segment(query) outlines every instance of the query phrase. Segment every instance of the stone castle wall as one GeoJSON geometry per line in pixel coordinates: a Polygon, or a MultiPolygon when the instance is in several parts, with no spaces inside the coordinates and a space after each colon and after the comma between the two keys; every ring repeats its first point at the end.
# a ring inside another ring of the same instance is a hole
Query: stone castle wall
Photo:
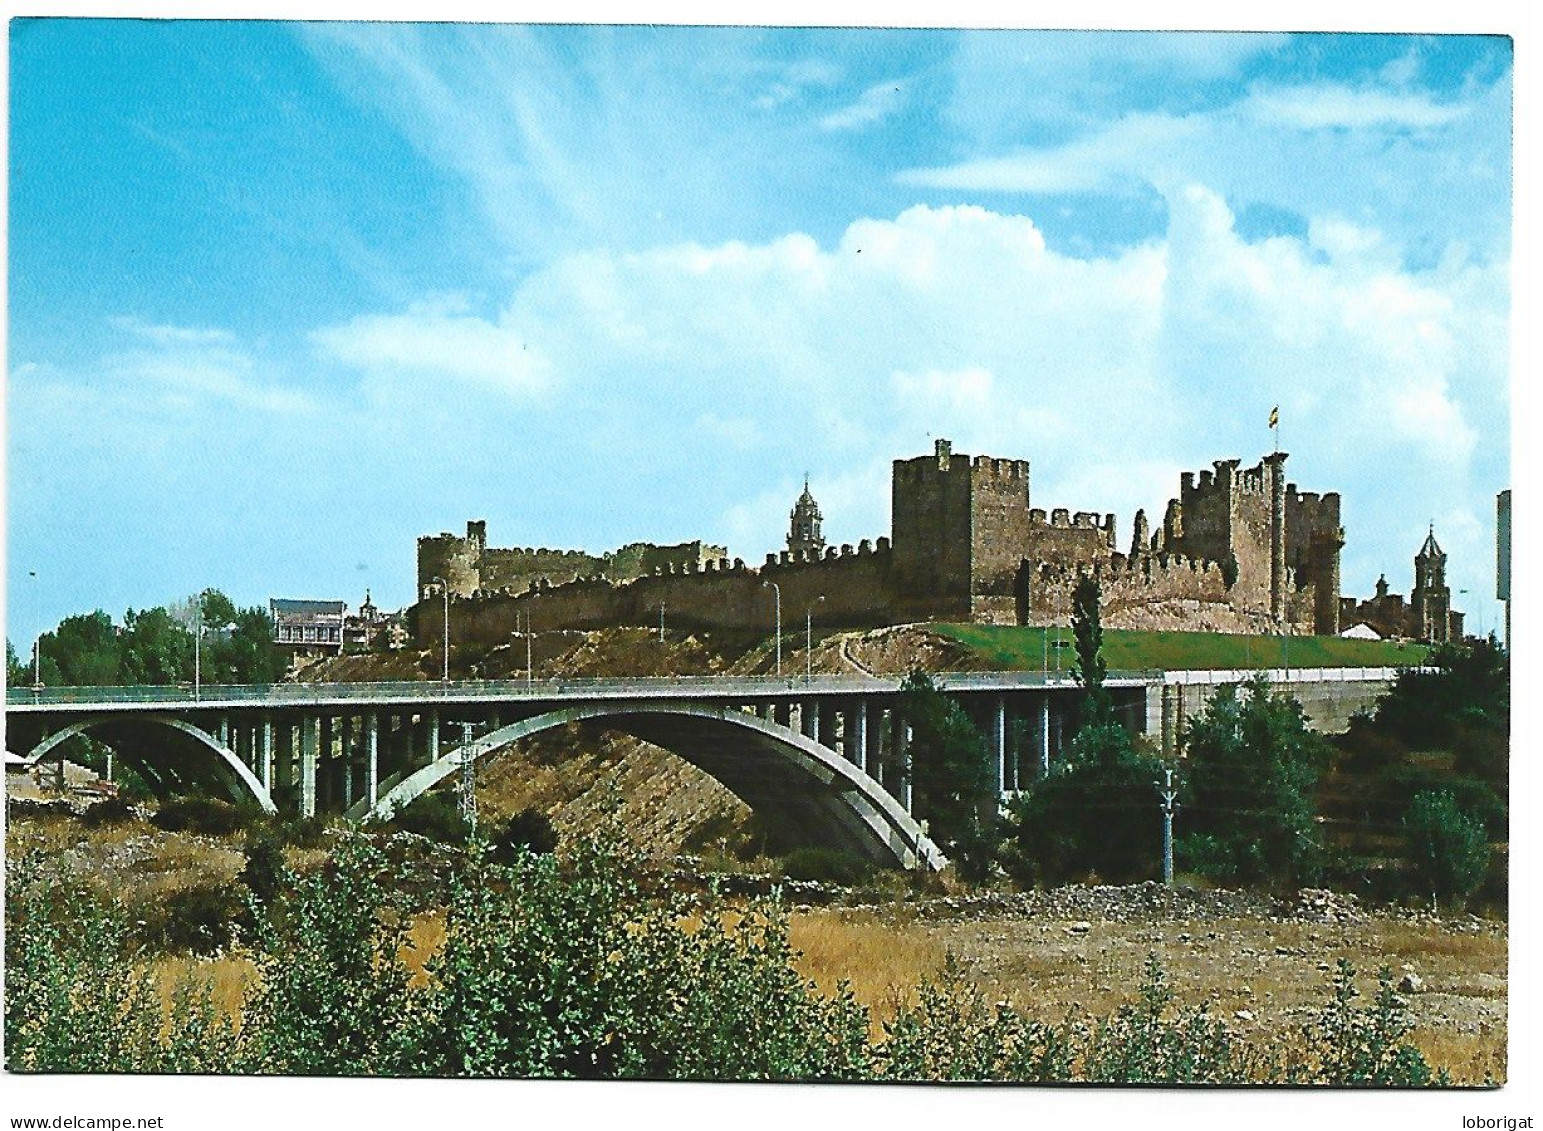
{"type": "Polygon", "coordinates": [[[438,591],[437,577],[446,580],[453,596],[469,597],[477,593],[522,592],[537,584],[559,585],[601,575],[616,582],[666,570],[686,571],[726,560],[726,549],[697,540],[673,545],[635,542],[600,556],[577,550],[538,548],[488,548],[486,542],[486,524],[482,521],[469,521],[465,538],[448,533],[418,539],[417,579],[419,596],[438,591]]]}
{"type": "MultiPolygon", "coordinates": [[[[1066,624],[1076,578],[1090,572],[1101,579],[1106,623],[1113,627],[1191,629],[1231,632],[1277,631],[1282,620],[1295,631],[1322,631],[1339,618],[1339,496],[1302,493],[1283,482],[1284,453],[1267,455],[1253,468],[1240,471],[1238,459],[1214,461],[1213,470],[1182,474],[1180,492],[1154,535],[1138,513],[1129,556],[1117,552],[1115,515],[1031,508],[1029,462],[953,453],[948,440],[937,440],[933,454],[892,463],[893,541],[770,555],[759,570],[727,559],[722,548],[694,542],[670,546],[636,543],[600,557],[577,551],[487,549],[484,523],[469,523],[465,539],[446,534],[418,540],[420,597],[434,590],[430,578],[445,577],[454,597],[479,601],[452,615],[452,635],[485,644],[506,640],[529,612],[537,627],[586,629],[618,625],[656,626],[662,601],[668,627],[689,629],[769,629],[774,601],[764,582],[775,581],[782,589],[784,628],[794,625],[812,604],[818,624],[864,626],[933,619],[1005,624],[1066,624]]],[[[419,602],[420,641],[439,634],[437,602],[419,602]]]]}
{"type": "Polygon", "coordinates": [[[512,589],[522,591],[541,581],[558,584],[604,572],[606,559],[580,551],[540,548],[522,548],[512,549],[494,548],[485,551],[481,563],[479,588],[486,590],[512,589]]]}
{"type": "MultiPolygon", "coordinates": [[[[742,560],[709,562],[706,566],[672,569],[620,582],[594,576],[559,585],[540,585],[519,593],[504,591],[450,602],[451,643],[491,646],[506,642],[528,622],[537,634],[559,628],[586,630],[617,626],[657,627],[662,601],[668,631],[774,629],[777,597],[766,583],[775,582],[780,588],[784,635],[802,632],[806,611],[811,611],[814,625],[875,626],[891,623],[890,610],[903,601],[894,574],[894,558],[886,538],[875,545],[830,547],[821,558],[773,554],[763,567],[752,571],[742,560]]],[[[420,641],[442,639],[443,604],[426,600],[417,606],[417,636],[420,641]]]]}

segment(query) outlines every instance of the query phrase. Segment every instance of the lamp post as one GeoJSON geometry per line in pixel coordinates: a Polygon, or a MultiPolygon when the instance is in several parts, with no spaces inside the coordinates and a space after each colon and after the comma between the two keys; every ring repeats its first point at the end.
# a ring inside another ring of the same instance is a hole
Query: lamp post
{"type": "Polygon", "coordinates": [[[532,648],[532,640],[530,612],[528,607],[524,612],[525,626],[525,637],[527,657],[526,683],[528,688],[532,685],[533,679],[532,648]]]}
{"type": "Polygon", "coordinates": [[[765,580],[762,585],[763,589],[769,587],[774,591],[775,603],[776,643],[775,651],[776,659],[776,674],[779,678],[782,673],[781,634],[782,630],[780,592],[780,586],[776,581],[765,580]]]}
{"type": "Polygon", "coordinates": [[[449,585],[442,577],[435,577],[431,579],[441,585],[443,601],[443,651],[442,682],[449,682],[449,585]]]}
{"type": "MultiPolygon", "coordinates": [[[[34,692],[42,687],[40,672],[40,649],[42,632],[41,629],[34,641],[34,692]]],[[[29,570],[29,578],[36,581],[38,577],[36,570],[29,570]]]]}
{"type": "Polygon", "coordinates": [[[826,601],[826,597],[822,594],[815,601],[806,607],[806,685],[812,682],[812,611],[816,604],[826,601]]]}

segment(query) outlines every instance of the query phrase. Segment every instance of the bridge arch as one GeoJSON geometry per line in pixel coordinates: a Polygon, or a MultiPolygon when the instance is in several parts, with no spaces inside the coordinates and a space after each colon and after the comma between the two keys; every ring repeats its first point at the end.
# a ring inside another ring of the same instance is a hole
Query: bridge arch
{"type": "MultiPolygon", "coordinates": [[[[474,740],[470,746],[476,758],[514,741],[572,723],[597,721],[673,752],[719,781],[755,810],[767,814],[794,840],[842,849],[887,865],[941,869],[948,861],[916,821],[880,784],[833,750],[794,730],[731,706],[653,699],[580,704],[553,710],[506,725],[474,740]]],[[[356,819],[379,819],[407,805],[460,767],[462,747],[456,747],[400,780],[371,805],[366,798],[346,814],[356,819]]]]}
{"type": "MultiPolygon", "coordinates": [[[[193,724],[171,715],[154,713],[127,717],[120,715],[94,715],[76,720],[40,740],[23,758],[28,767],[36,766],[69,739],[92,732],[107,732],[102,738],[137,766],[151,771],[145,775],[154,785],[161,781],[156,760],[135,747],[134,738],[165,736],[158,728],[166,728],[186,739],[194,749],[204,748],[215,756],[207,765],[233,801],[255,800],[268,814],[276,813],[276,807],[269,792],[248,766],[228,747],[212,734],[193,724]]],[[[196,777],[201,767],[193,766],[192,771],[196,777]]]]}

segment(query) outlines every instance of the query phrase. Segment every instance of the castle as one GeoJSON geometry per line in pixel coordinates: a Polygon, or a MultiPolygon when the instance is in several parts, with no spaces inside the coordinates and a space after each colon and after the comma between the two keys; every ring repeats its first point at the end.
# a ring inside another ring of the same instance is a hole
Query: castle
{"type": "Polygon", "coordinates": [[[452,640],[490,645],[506,642],[519,625],[534,622],[538,631],[656,624],[664,606],[673,625],[685,629],[770,629],[774,608],[766,588],[775,581],[784,614],[829,626],[866,627],[930,620],[1009,624],[1066,624],[1076,578],[1090,573],[1101,580],[1103,622],[1107,627],[1336,634],[1341,612],[1339,561],[1344,539],[1338,494],[1304,493],[1284,480],[1285,453],[1272,453],[1247,470],[1236,459],[1215,461],[1211,470],[1185,474],[1156,531],[1138,510],[1127,553],[1118,549],[1114,515],[1032,507],[1029,461],[959,454],[941,438],[930,455],[893,461],[891,536],[835,547],[824,544],[819,506],[806,487],[791,511],[787,550],[768,555],[759,569],[699,541],[673,546],[635,544],[598,557],[577,551],[488,548],[484,521],[470,522],[464,538],[446,534],[419,539],[415,632],[420,645],[443,633],[441,592],[449,591],[452,640]]]}

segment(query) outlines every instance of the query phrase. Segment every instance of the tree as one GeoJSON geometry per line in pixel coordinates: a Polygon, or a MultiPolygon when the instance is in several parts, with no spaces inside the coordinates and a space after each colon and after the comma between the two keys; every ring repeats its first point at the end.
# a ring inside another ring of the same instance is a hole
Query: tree
{"type": "Polygon", "coordinates": [[[1186,728],[1185,816],[1186,834],[1176,842],[1176,852],[1192,870],[1204,871],[1217,879],[1255,881],[1271,879],[1302,883],[1316,877],[1320,856],[1314,790],[1320,770],[1328,760],[1326,742],[1308,729],[1300,704],[1294,698],[1275,694],[1262,674],[1242,685],[1221,688],[1203,713],[1186,728]]]}
{"type": "Polygon", "coordinates": [[[1105,705],[1103,686],[1107,673],[1107,666],[1101,654],[1103,636],[1100,619],[1100,585],[1096,578],[1085,574],[1079,580],[1074,590],[1071,624],[1077,657],[1075,673],[1077,679],[1087,691],[1091,707],[1105,705]]]}
{"type": "MultiPolygon", "coordinates": [[[[273,644],[271,623],[267,611],[257,607],[236,609],[232,606],[227,620],[208,622],[212,624],[235,625],[228,631],[206,636],[204,643],[204,676],[209,682],[251,684],[264,684],[276,682],[284,676],[287,667],[284,657],[273,644]]],[[[230,605],[217,591],[207,591],[225,604],[230,605]]],[[[208,607],[224,612],[223,607],[211,601],[208,607]]]]}
{"type": "Polygon", "coordinates": [[[1160,859],[1161,839],[1158,807],[1152,784],[1162,776],[1162,761],[1141,749],[1130,732],[1111,716],[1083,723],[1069,747],[1066,758],[1012,801],[1007,820],[1005,866],[1019,883],[1059,883],[1092,873],[1106,881],[1125,882],[1153,875],[1160,859]]]}
{"type": "Polygon", "coordinates": [[[1423,791],[1414,797],[1403,821],[1406,840],[1406,854],[1412,880],[1422,892],[1429,892],[1433,905],[1442,899],[1462,904],[1483,884],[1488,872],[1491,850],[1483,821],[1461,809],[1452,792],[1443,791],[1423,791]]]}
{"type": "Polygon", "coordinates": [[[1472,642],[1441,645],[1429,655],[1425,669],[1403,670],[1392,689],[1379,703],[1374,720],[1411,749],[1454,748],[1465,734],[1475,732],[1509,736],[1510,658],[1493,638],[1472,642]]]}
{"type": "Polygon", "coordinates": [[[926,672],[915,668],[901,684],[902,712],[912,731],[910,751],[912,781],[918,810],[926,816],[930,835],[966,879],[983,879],[990,871],[997,800],[983,735],[955,701],[942,694],[926,672]]]}
{"type": "Polygon", "coordinates": [[[19,658],[11,641],[7,637],[6,644],[6,671],[7,687],[17,687],[31,684],[33,679],[33,672],[30,664],[24,662],[19,658]]]}
{"type": "Polygon", "coordinates": [[[163,608],[156,608],[137,613],[131,608],[125,612],[123,633],[120,639],[121,673],[125,684],[171,684],[191,677],[193,664],[193,635],[163,608]]]}
{"type": "Polygon", "coordinates": [[[65,618],[54,631],[43,635],[40,642],[44,683],[49,685],[86,686],[114,685],[120,682],[120,662],[117,632],[108,613],[98,610],[88,614],[80,614],[65,618]]]}

